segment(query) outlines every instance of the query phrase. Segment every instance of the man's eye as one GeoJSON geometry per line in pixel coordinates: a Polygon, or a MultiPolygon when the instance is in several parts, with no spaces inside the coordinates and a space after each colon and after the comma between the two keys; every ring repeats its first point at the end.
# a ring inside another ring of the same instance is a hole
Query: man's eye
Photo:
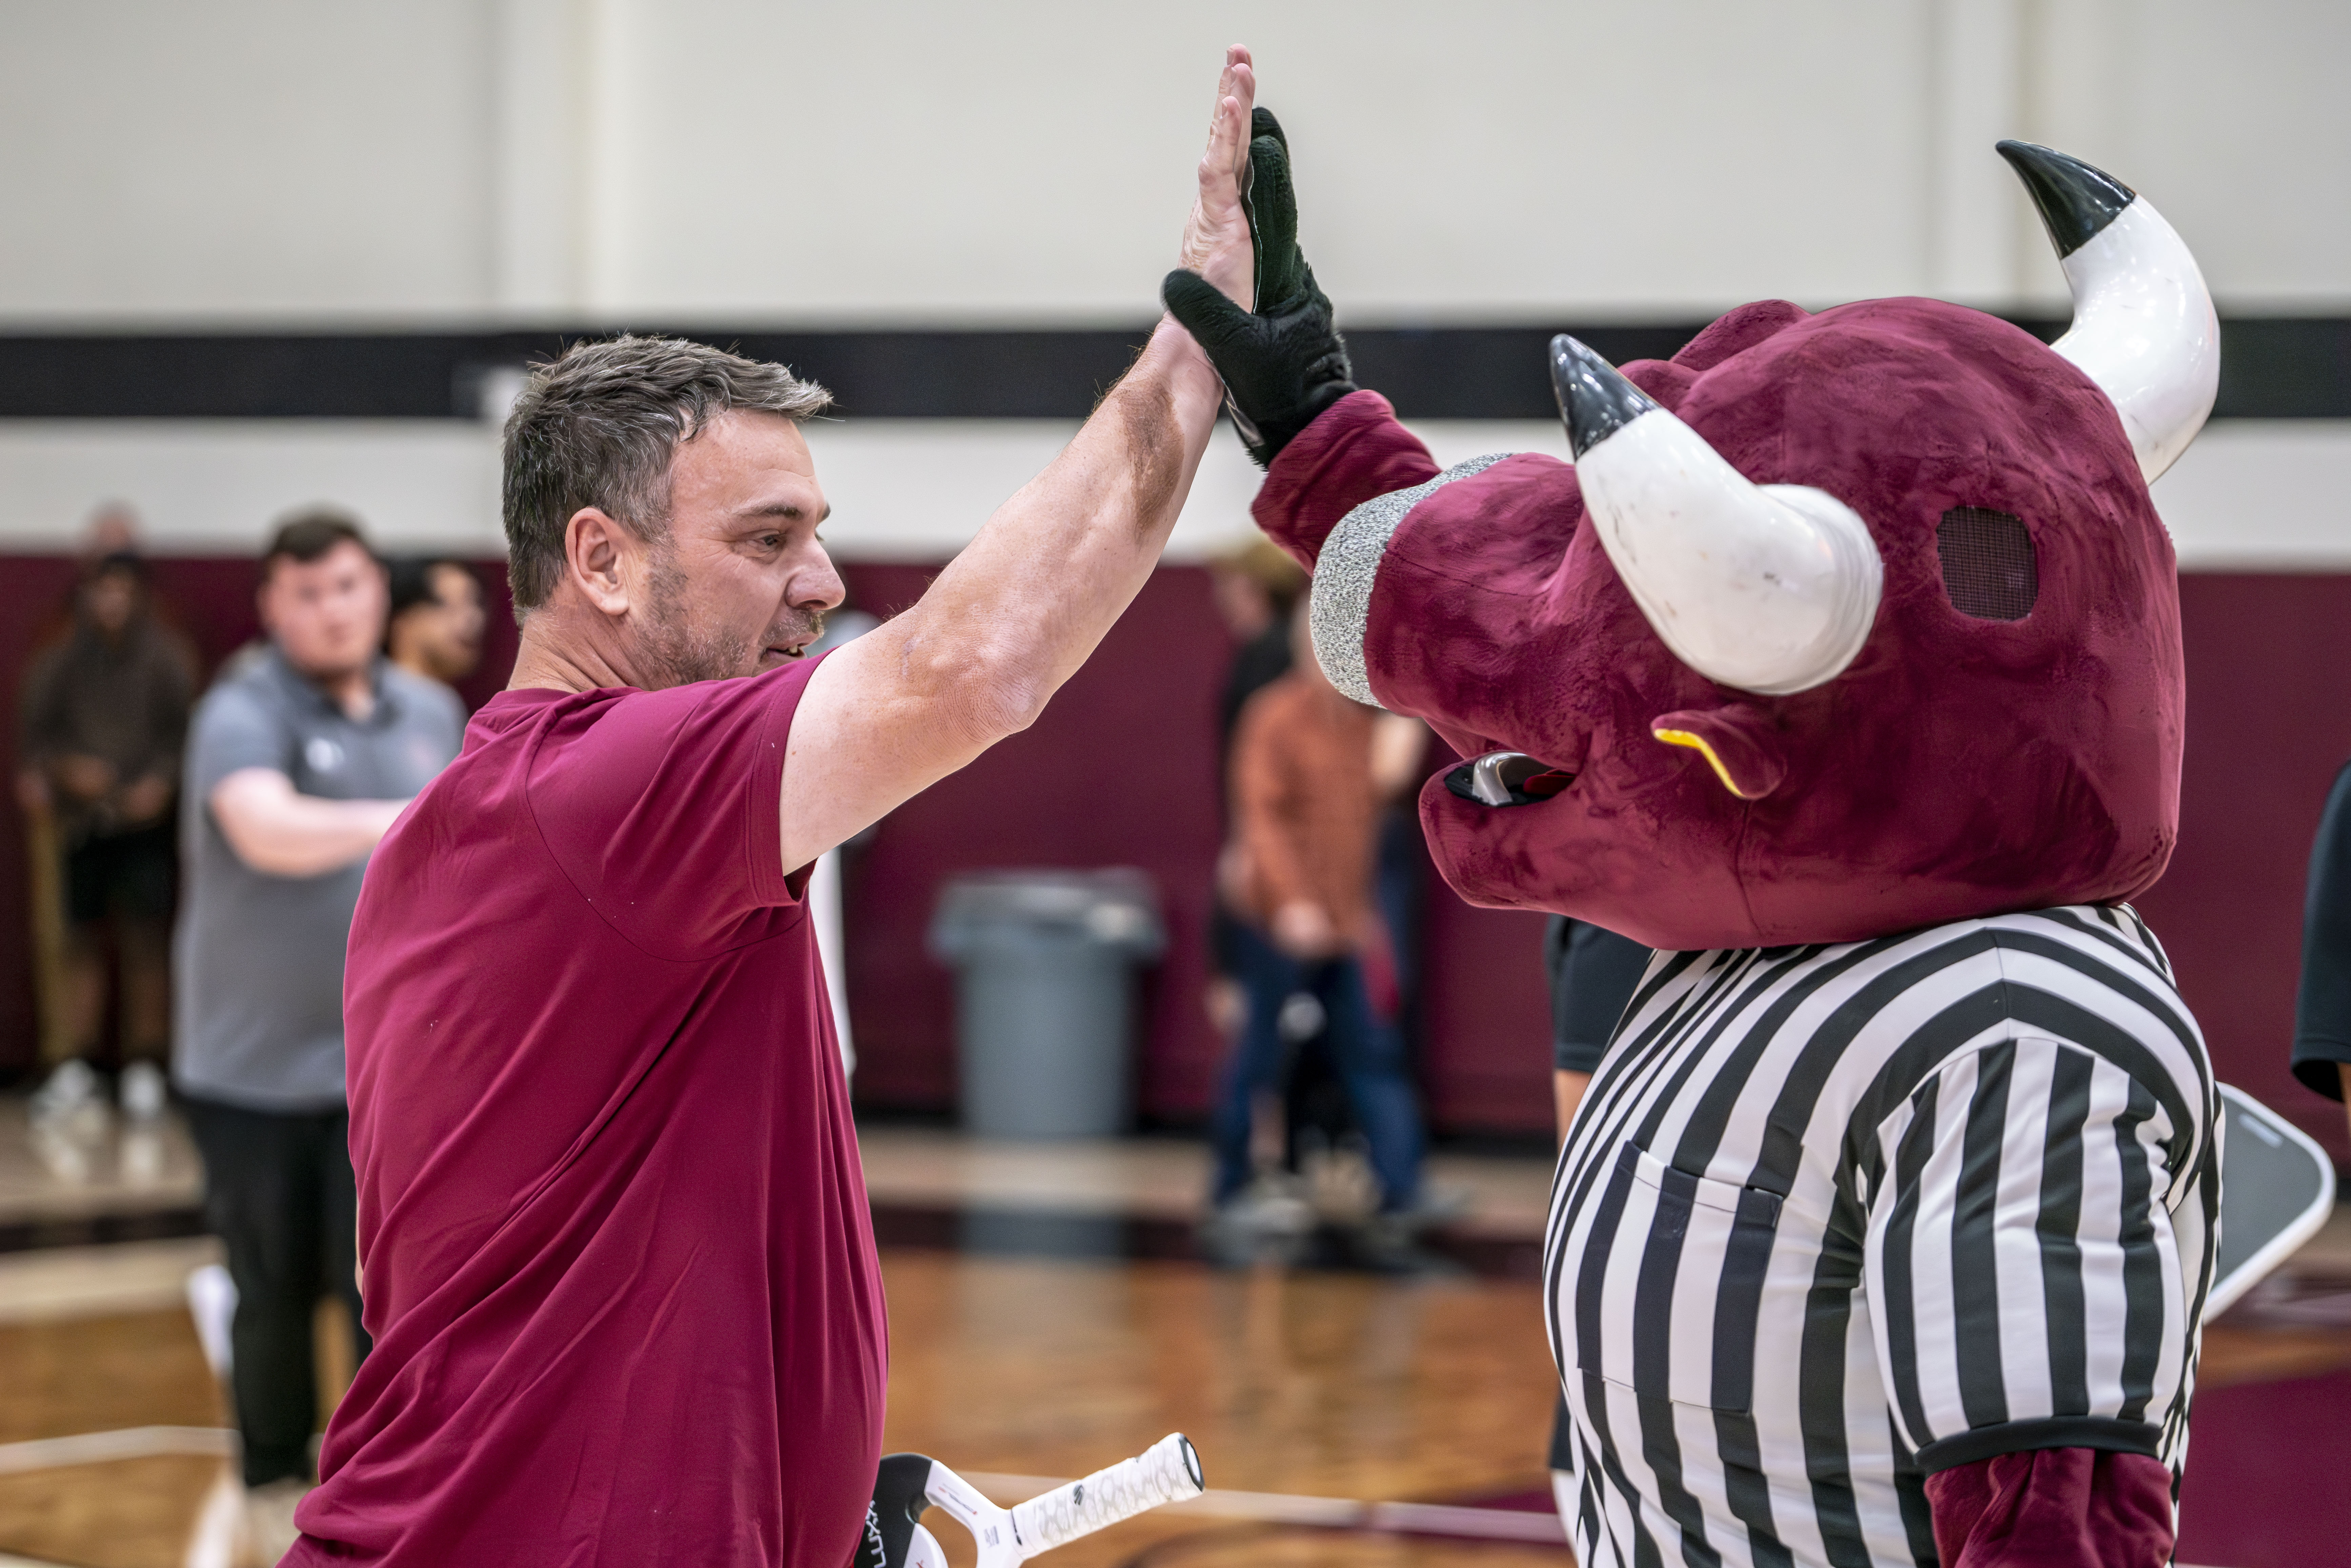
{"type": "Polygon", "coordinates": [[[763,548],[772,549],[779,548],[783,540],[779,534],[770,533],[761,536],[760,542],[763,548]]]}

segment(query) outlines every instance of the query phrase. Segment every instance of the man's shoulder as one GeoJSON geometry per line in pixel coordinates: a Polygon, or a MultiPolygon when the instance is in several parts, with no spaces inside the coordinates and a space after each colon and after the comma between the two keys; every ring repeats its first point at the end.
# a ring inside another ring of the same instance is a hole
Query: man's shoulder
{"type": "Polygon", "coordinates": [[[59,680],[66,669],[71,643],[69,635],[53,640],[36,648],[27,658],[20,682],[20,686],[26,706],[36,706],[59,680]]]}
{"type": "Polygon", "coordinates": [[[193,683],[201,665],[193,643],[180,631],[150,616],[138,624],[134,634],[140,657],[149,667],[176,680],[193,683]]]}
{"type": "Polygon", "coordinates": [[[584,729],[592,726],[609,742],[636,737],[735,734],[747,743],[758,738],[778,713],[795,710],[816,662],[809,661],[786,664],[750,675],[688,683],[668,687],[603,689],[580,695],[567,716],[584,729]]]}
{"type": "Polygon", "coordinates": [[[1298,712],[1304,702],[1312,695],[1311,686],[1305,677],[1293,668],[1275,677],[1259,687],[1246,699],[1241,708],[1240,724],[1249,725],[1253,719],[1259,724],[1282,719],[1298,712]]]}
{"type": "Polygon", "coordinates": [[[385,691],[403,711],[451,723],[461,732],[468,716],[463,700],[454,689],[439,681],[423,676],[387,661],[382,668],[381,680],[385,691]]]}
{"type": "Polygon", "coordinates": [[[284,695],[269,677],[266,656],[243,651],[233,656],[197,701],[192,722],[200,728],[209,724],[250,722],[256,719],[276,720],[284,715],[287,706],[284,695]]]}
{"type": "Polygon", "coordinates": [[[2331,829],[2346,841],[2351,841],[2351,760],[2346,760],[2338,771],[2330,788],[2322,821],[2322,832],[2331,829]]]}
{"type": "Polygon", "coordinates": [[[532,758],[532,786],[599,797],[637,786],[641,770],[668,764],[702,767],[780,740],[775,720],[794,706],[808,672],[805,666],[790,665],[748,677],[695,683],[653,689],[622,687],[501,694],[474,717],[475,749],[522,738],[532,758]]]}

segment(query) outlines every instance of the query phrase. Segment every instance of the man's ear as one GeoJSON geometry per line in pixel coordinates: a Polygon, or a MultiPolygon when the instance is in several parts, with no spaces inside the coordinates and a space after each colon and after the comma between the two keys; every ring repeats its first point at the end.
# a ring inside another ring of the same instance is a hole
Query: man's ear
{"type": "Polygon", "coordinates": [[[597,507],[585,507],[573,514],[567,523],[565,540],[567,572],[590,604],[605,614],[618,619],[631,609],[628,579],[623,563],[637,543],[620,523],[597,507]]]}

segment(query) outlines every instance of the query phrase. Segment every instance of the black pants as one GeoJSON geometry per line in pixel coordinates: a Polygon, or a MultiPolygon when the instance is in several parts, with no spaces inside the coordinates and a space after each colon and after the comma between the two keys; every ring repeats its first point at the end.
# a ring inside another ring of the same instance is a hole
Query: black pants
{"type": "Polygon", "coordinates": [[[355,1278],[356,1183],[348,1151],[348,1112],[290,1113],[262,1112],[190,1099],[185,1107],[205,1166],[207,1222],[224,1242],[238,1300],[234,1322],[232,1385],[243,1445],[244,1479],[247,1487],[309,1474],[319,1405],[313,1327],[317,1302],[329,1291],[344,1300],[352,1322],[357,1356],[364,1358],[371,1343],[360,1322],[360,1300],[355,1278]]]}

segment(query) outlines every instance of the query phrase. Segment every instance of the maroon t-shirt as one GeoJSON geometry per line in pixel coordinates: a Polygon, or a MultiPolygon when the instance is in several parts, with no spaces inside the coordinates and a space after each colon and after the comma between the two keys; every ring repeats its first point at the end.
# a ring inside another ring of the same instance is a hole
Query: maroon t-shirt
{"type": "Polygon", "coordinates": [[[884,1310],[844,1082],[801,884],[780,866],[779,789],[787,731],[813,664],[664,691],[506,692],[473,719],[464,749],[375,851],[352,929],[344,998],[366,1316],[376,1343],[326,1435],[320,1484],[297,1515],[306,1537],[286,1562],[465,1565],[833,1564],[846,1561],[862,1528],[880,1448],[886,1364],[884,1310]]]}

